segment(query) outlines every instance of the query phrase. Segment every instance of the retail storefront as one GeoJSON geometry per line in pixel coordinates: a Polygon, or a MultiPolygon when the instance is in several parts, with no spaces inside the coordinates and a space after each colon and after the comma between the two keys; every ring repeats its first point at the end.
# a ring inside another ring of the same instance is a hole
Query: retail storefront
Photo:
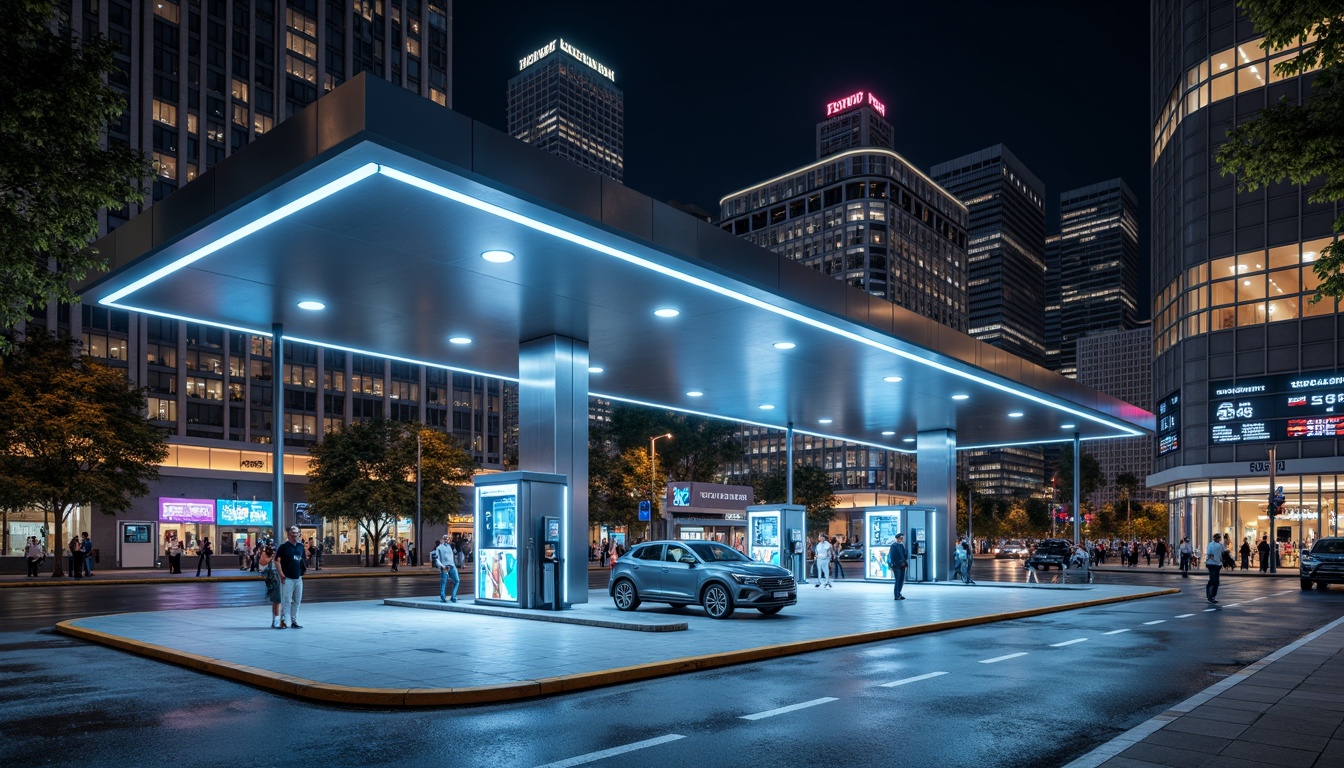
{"type": "Polygon", "coordinates": [[[745,536],[747,520],[746,507],[754,502],[754,489],[749,486],[736,486],[691,482],[673,482],[668,484],[664,505],[672,538],[717,541],[741,549],[745,546],[745,536]]]}

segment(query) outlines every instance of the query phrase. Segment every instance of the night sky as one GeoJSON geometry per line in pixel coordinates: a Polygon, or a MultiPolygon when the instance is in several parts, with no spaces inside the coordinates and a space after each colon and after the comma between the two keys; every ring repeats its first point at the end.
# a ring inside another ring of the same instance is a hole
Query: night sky
{"type": "Polygon", "coordinates": [[[455,0],[453,11],[453,109],[504,130],[507,80],[517,72],[519,58],[560,36],[613,70],[625,100],[625,184],[657,199],[693,202],[716,216],[721,196],[814,161],[814,130],[828,102],[864,88],[885,102],[897,152],[927,173],[931,165],[1002,141],[1046,186],[1048,232],[1057,231],[1059,193],[1119,175],[1140,200],[1140,309],[1145,318],[1150,311],[1148,277],[1149,4],[1136,0],[1101,3],[1057,2],[848,1],[844,2],[652,2],[648,0],[507,3],[489,0],[455,0]]]}

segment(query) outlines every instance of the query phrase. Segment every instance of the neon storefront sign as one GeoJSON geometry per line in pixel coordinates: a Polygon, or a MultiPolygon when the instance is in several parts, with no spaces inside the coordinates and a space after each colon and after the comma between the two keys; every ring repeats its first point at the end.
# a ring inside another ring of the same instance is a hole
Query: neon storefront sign
{"type": "Polygon", "coordinates": [[[870,92],[861,91],[837,100],[828,102],[826,106],[826,116],[829,117],[863,105],[871,106],[880,116],[885,117],[885,105],[870,92]]]}

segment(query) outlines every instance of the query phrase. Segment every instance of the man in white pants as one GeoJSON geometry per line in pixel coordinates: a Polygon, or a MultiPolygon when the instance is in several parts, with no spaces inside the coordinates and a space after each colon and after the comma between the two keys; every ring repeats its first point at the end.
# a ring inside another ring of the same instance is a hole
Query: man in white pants
{"type": "Polygon", "coordinates": [[[816,565],[818,576],[818,580],[816,586],[820,588],[824,580],[826,588],[831,588],[832,584],[829,574],[829,568],[832,555],[832,547],[828,540],[823,536],[818,542],[814,550],[816,558],[816,565]]]}
{"type": "Polygon", "coordinates": [[[299,540],[300,532],[298,526],[292,526],[287,533],[287,540],[277,548],[276,558],[280,567],[281,593],[281,619],[280,628],[286,628],[285,615],[289,617],[288,626],[294,628],[302,628],[297,622],[297,612],[303,596],[302,577],[306,569],[306,559],[303,543],[299,540]]]}

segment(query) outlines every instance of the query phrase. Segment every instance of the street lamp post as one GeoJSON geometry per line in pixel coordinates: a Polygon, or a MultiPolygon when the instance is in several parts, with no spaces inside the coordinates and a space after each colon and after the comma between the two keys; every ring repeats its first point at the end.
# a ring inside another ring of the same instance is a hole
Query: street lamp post
{"type": "Polygon", "coordinates": [[[414,547],[418,549],[423,547],[423,541],[421,519],[421,482],[422,454],[421,433],[417,428],[417,455],[416,478],[416,505],[415,528],[416,543],[414,547]]]}
{"type": "Polygon", "coordinates": [[[650,437],[650,467],[651,495],[650,500],[651,504],[650,517],[649,523],[646,529],[646,535],[648,539],[652,538],[651,534],[652,522],[652,506],[656,501],[656,440],[666,438],[672,438],[672,432],[661,435],[650,437]]]}

